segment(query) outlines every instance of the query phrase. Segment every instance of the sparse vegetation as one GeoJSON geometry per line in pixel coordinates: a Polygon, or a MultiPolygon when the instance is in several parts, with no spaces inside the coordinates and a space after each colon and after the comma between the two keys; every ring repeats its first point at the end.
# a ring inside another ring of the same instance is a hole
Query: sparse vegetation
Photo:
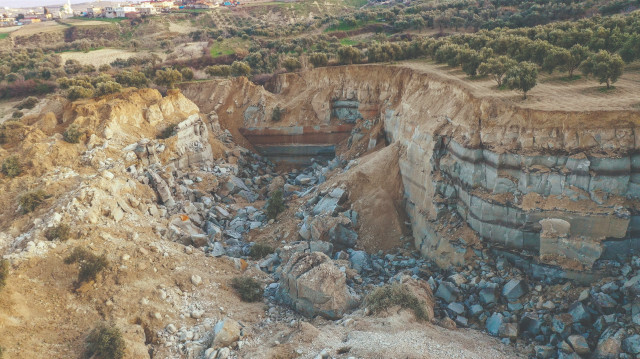
{"type": "Polygon", "coordinates": [[[98,274],[108,267],[109,263],[105,255],[97,256],[86,249],[81,247],[76,247],[69,256],[65,257],[64,264],[72,264],[79,263],[79,271],[76,285],[80,285],[83,283],[96,279],[98,274]]]}
{"type": "Polygon", "coordinates": [[[33,211],[44,202],[48,195],[41,189],[37,190],[31,191],[24,194],[18,198],[18,203],[22,213],[24,214],[29,213],[33,211]]]}
{"type": "Polygon", "coordinates": [[[19,103],[16,107],[19,110],[27,109],[31,109],[35,107],[39,101],[37,97],[30,96],[19,103]]]}
{"type": "Polygon", "coordinates": [[[397,283],[395,284],[388,284],[376,288],[368,294],[364,302],[373,313],[378,313],[386,310],[397,305],[402,308],[411,310],[418,320],[429,320],[425,306],[426,304],[416,297],[406,285],[397,283]]]}
{"type": "Polygon", "coordinates": [[[103,82],[99,83],[97,87],[95,92],[96,96],[102,96],[119,92],[122,90],[122,86],[118,83],[113,81],[106,81],[108,82],[103,82]]]}
{"type": "Polygon", "coordinates": [[[58,225],[47,229],[44,234],[45,238],[50,241],[57,240],[61,241],[65,241],[69,239],[70,231],[70,227],[66,224],[62,223],[58,225]]]}
{"type": "Polygon", "coordinates": [[[66,142],[74,144],[78,143],[80,141],[80,137],[84,134],[80,130],[78,126],[74,124],[71,124],[63,134],[63,138],[66,142]]]}
{"type": "Polygon", "coordinates": [[[22,169],[19,158],[16,154],[7,158],[3,161],[1,169],[3,174],[8,177],[12,178],[17,176],[22,173],[22,169]]]}
{"type": "Polygon", "coordinates": [[[239,295],[241,299],[246,302],[255,302],[260,300],[263,296],[263,289],[261,284],[256,280],[252,278],[248,277],[236,277],[232,279],[231,285],[236,291],[239,295]]]}
{"type": "Polygon", "coordinates": [[[68,88],[67,95],[66,95],[69,100],[74,101],[83,98],[89,98],[94,96],[94,91],[91,89],[86,87],[76,86],[72,86],[68,88]]]}
{"type": "Polygon", "coordinates": [[[278,105],[274,108],[274,109],[272,113],[271,120],[274,122],[278,122],[282,120],[283,116],[285,111],[278,105]]]}
{"type": "Polygon", "coordinates": [[[177,124],[171,124],[164,128],[161,132],[157,137],[159,139],[166,139],[172,136],[173,136],[174,133],[176,128],[177,128],[177,124]]]}
{"type": "Polygon", "coordinates": [[[0,259],[0,290],[2,290],[6,284],[6,281],[8,277],[9,273],[9,264],[8,260],[2,259],[0,259]]]}
{"type": "Polygon", "coordinates": [[[161,70],[156,73],[156,77],[155,82],[157,85],[164,86],[170,89],[173,89],[177,83],[181,82],[183,78],[181,72],[174,69],[168,69],[164,70],[161,70]]]}
{"type": "Polygon", "coordinates": [[[249,253],[249,257],[255,260],[261,259],[270,254],[274,253],[274,248],[268,245],[259,243],[255,243],[251,248],[249,253]]]}
{"type": "Polygon", "coordinates": [[[267,218],[275,220],[277,217],[277,215],[284,211],[285,207],[283,199],[283,194],[282,190],[278,189],[272,193],[267,202],[266,207],[266,212],[267,218]]]}
{"type": "Polygon", "coordinates": [[[86,350],[85,354],[86,358],[107,359],[121,359],[124,357],[126,345],[121,332],[115,325],[102,323],[95,327],[90,333],[85,340],[86,346],[86,350]]]}

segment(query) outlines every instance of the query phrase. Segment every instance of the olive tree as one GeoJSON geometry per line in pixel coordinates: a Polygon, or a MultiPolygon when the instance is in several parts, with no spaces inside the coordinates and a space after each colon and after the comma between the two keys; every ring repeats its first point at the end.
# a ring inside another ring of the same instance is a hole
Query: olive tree
{"type": "Polygon", "coordinates": [[[611,83],[616,82],[618,78],[623,74],[624,62],[620,56],[616,54],[612,54],[605,50],[602,50],[591,56],[585,61],[582,67],[582,70],[585,75],[593,75],[598,79],[599,83],[606,83],[607,88],[610,88],[611,83]]]}
{"type": "Polygon", "coordinates": [[[484,76],[490,76],[494,80],[495,80],[498,86],[502,86],[504,76],[509,69],[517,65],[516,61],[507,56],[502,55],[497,57],[490,58],[484,62],[480,64],[478,68],[478,72],[484,76]]]}
{"type": "Polygon", "coordinates": [[[157,71],[156,76],[155,83],[161,86],[165,86],[170,89],[174,88],[176,83],[182,82],[182,74],[178,71],[174,69],[167,69],[165,70],[161,70],[157,71]]]}
{"type": "Polygon", "coordinates": [[[527,92],[533,88],[537,83],[538,68],[536,64],[531,62],[522,62],[507,71],[505,75],[505,81],[508,87],[513,90],[520,90],[523,94],[523,99],[527,99],[527,92]]]}

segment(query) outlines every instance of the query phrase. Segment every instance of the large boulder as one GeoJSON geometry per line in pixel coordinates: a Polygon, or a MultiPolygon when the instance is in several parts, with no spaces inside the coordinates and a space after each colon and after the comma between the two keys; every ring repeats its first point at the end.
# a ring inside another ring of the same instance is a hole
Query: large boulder
{"type": "Polygon", "coordinates": [[[319,252],[306,253],[300,252],[292,255],[288,262],[282,269],[279,289],[277,297],[282,302],[292,307],[301,314],[310,317],[317,315],[330,319],[338,319],[348,310],[356,306],[358,301],[357,296],[351,293],[346,283],[346,275],[333,262],[326,254],[319,252]]]}
{"type": "Polygon", "coordinates": [[[241,332],[241,328],[238,322],[228,318],[224,318],[226,319],[221,320],[214,326],[213,331],[213,337],[212,348],[217,348],[230,346],[235,342],[239,340],[241,332]]]}

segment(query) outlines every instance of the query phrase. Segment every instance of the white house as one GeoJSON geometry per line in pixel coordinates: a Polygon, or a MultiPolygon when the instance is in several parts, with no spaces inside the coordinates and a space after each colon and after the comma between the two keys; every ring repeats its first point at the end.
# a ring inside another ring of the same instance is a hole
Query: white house
{"type": "Polygon", "coordinates": [[[121,6],[117,7],[105,7],[104,12],[105,17],[108,18],[124,18],[126,13],[137,12],[135,7],[131,6],[121,6]]]}

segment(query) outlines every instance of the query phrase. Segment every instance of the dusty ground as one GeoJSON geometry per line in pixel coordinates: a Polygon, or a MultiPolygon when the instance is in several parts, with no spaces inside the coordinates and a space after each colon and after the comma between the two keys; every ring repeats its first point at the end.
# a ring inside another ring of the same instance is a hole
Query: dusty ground
{"type": "Polygon", "coordinates": [[[640,66],[637,62],[628,66],[620,79],[613,84],[615,88],[608,91],[603,91],[604,85],[599,85],[596,79],[583,77],[577,80],[565,81],[566,73],[560,73],[556,72],[551,75],[543,72],[539,73],[538,84],[527,95],[527,99],[523,100],[521,94],[510,90],[499,90],[493,80],[485,78],[471,80],[459,69],[454,69],[448,66],[428,61],[406,61],[395,66],[406,67],[427,73],[431,73],[456,82],[459,86],[469,89],[477,97],[490,97],[508,101],[520,107],[548,111],[586,111],[609,110],[640,110],[640,98],[637,93],[640,89],[640,66]]]}
{"type": "MultiPolygon", "coordinates": [[[[63,62],[69,59],[74,59],[83,64],[91,64],[95,66],[99,66],[105,64],[109,64],[118,58],[125,59],[133,57],[143,57],[151,54],[151,52],[145,51],[141,51],[135,52],[130,50],[107,48],[103,49],[92,51],[86,53],[77,51],[68,52],[64,52],[59,55],[63,58],[63,62]]],[[[164,53],[155,53],[162,58],[166,56],[164,53]]]]}
{"type": "Polygon", "coordinates": [[[54,32],[62,31],[68,27],[58,24],[57,22],[51,21],[46,21],[48,22],[43,22],[25,25],[21,26],[19,29],[12,33],[12,36],[27,36],[39,33],[54,32]]]}
{"type": "Polygon", "coordinates": [[[506,346],[494,338],[489,338],[477,331],[461,329],[453,331],[429,324],[417,322],[409,312],[403,310],[385,317],[364,316],[361,311],[345,318],[341,323],[329,322],[320,319],[299,323],[291,327],[284,325],[266,328],[257,332],[257,338],[248,345],[243,352],[247,358],[269,358],[264,351],[265,346],[272,351],[279,347],[281,352],[293,352],[301,358],[314,358],[320,351],[325,350],[333,357],[342,358],[349,357],[379,359],[395,358],[418,359],[489,358],[493,359],[524,358],[511,347],[506,346]]]}

